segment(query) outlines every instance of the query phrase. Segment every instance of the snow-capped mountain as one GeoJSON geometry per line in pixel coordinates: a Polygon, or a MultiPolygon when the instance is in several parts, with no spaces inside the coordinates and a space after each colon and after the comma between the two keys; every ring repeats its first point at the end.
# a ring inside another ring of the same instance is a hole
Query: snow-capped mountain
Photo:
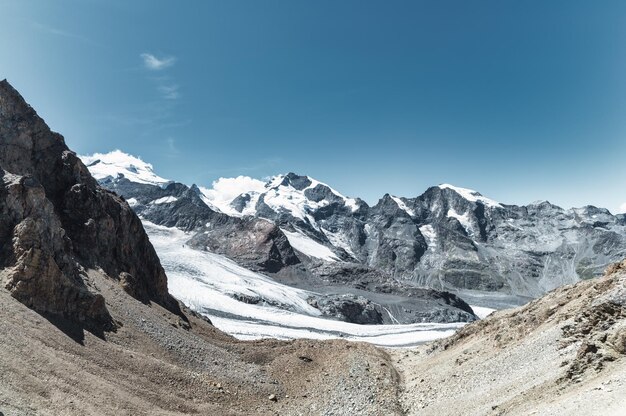
{"type": "Polygon", "coordinates": [[[362,201],[345,197],[327,185],[307,176],[299,176],[293,173],[275,176],[265,183],[255,179],[242,176],[235,178],[227,179],[223,178],[215,182],[212,189],[200,188],[207,202],[221,211],[230,215],[258,215],[260,211],[271,211],[275,216],[296,219],[314,224],[315,220],[311,217],[310,213],[335,203],[342,205],[353,212],[357,210],[362,201]]]}
{"type": "Polygon", "coordinates": [[[337,261],[349,258],[349,245],[331,232],[322,228],[315,215],[325,211],[341,211],[350,216],[366,205],[362,200],[345,197],[329,186],[310,177],[289,173],[285,175],[278,175],[265,182],[242,176],[230,179],[221,179],[215,182],[212,189],[200,188],[206,203],[222,212],[234,216],[254,216],[269,219],[277,223],[288,238],[292,246],[307,256],[327,261],[337,261]]]}
{"type": "MultiPolygon", "coordinates": [[[[299,207],[304,215],[292,215],[293,208],[284,209],[280,206],[267,209],[259,197],[253,215],[275,221],[285,231],[295,249],[311,253],[313,257],[324,258],[322,250],[309,244],[310,249],[300,248],[297,239],[306,239],[330,249],[335,255],[326,254],[326,261],[341,260],[355,262],[392,273],[394,277],[424,286],[448,290],[498,292],[532,298],[561,285],[600,275],[607,265],[626,255],[626,222],[623,216],[614,216],[607,210],[589,206],[566,210],[545,202],[521,206],[503,204],[486,197],[476,191],[447,184],[428,188],[424,194],[414,198],[385,195],[373,208],[356,198],[353,204],[345,204],[345,197],[323,199],[321,206],[302,202],[299,207]]],[[[284,182],[290,185],[287,190],[298,189],[294,184],[314,182],[310,178],[289,174],[284,182]]],[[[272,181],[265,186],[271,189],[272,181]]]]}
{"type": "MultiPolygon", "coordinates": [[[[293,281],[310,279],[311,274],[333,287],[344,285],[360,286],[379,292],[386,283],[394,282],[457,292],[478,302],[487,295],[490,305],[516,303],[538,296],[558,286],[599,275],[608,264],[626,256],[626,218],[622,215],[614,216],[607,210],[590,206],[566,210],[544,201],[524,206],[509,205],[492,200],[476,191],[447,184],[431,187],[418,197],[383,196],[374,207],[357,198],[348,198],[327,185],[309,177],[288,173],[263,181],[247,177],[217,180],[211,188],[187,188],[193,196],[195,206],[212,214],[203,216],[193,215],[198,221],[187,224],[187,229],[205,228],[198,235],[196,246],[219,247],[237,245],[238,236],[225,231],[220,223],[265,219],[277,227],[285,254],[287,245],[298,260],[293,262],[279,261],[270,272],[276,272],[297,264],[307,272],[288,272],[293,281]],[[210,221],[215,216],[224,219],[210,221]]],[[[135,209],[158,223],[178,226],[170,218],[186,217],[181,212],[190,210],[172,199],[156,199],[179,196],[163,189],[163,183],[156,183],[160,189],[141,199],[135,209]],[[181,207],[176,217],[168,207],[173,204],[181,207]]],[[[130,193],[122,183],[131,183],[126,161],[112,182],[116,172],[110,164],[101,183],[131,199],[145,182],[138,180],[130,193]]],[[[286,253],[283,258],[292,258],[286,253]]]]}
{"type": "MultiPolygon", "coordinates": [[[[313,214],[329,209],[354,214],[365,204],[361,201],[346,198],[327,186],[311,179],[291,174],[274,177],[262,189],[252,180],[238,178],[209,190],[164,180],[148,182],[148,178],[159,178],[148,163],[117,151],[112,155],[101,155],[83,158],[95,169],[101,185],[123,196],[144,222],[147,230],[155,230],[150,224],[177,229],[187,232],[185,245],[190,248],[225,256],[252,271],[270,273],[281,273],[280,278],[289,280],[289,284],[314,290],[315,295],[309,299],[320,314],[356,323],[370,323],[463,322],[475,319],[472,309],[462,300],[453,294],[404,285],[396,281],[387,273],[363,267],[345,267],[343,258],[353,259],[327,240],[319,241],[317,235],[325,236],[313,214]],[[233,205],[229,199],[237,200],[242,195],[234,195],[233,188],[251,193],[247,186],[256,187],[255,204],[240,210],[249,211],[256,215],[228,215],[220,210],[229,211],[233,205]],[[332,274],[347,273],[352,278],[338,284],[324,274],[333,269],[332,274]],[[325,266],[330,263],[341,264],[342,272],[325,266]],[[130,175],[136,172],[141,172],[140,176],[130,175]],[[384,294],[379,293],[384,285],[384,294]]],[[[175,269],[166,270],[171,276],[180,272],[178,264],[175,269]]],[[[245,303],[254,299],[240,298],[245,303]]]]}
{"type": "Polygon", "coordinates": [[[99,181],[105,181],[114,180],[120,178],[127,178],[130,182],[152,185],[164,186],[172,182],[166,179],[160,177],[154,173],[153,166],[136,157],[127,154],[119,150],[115,150],[108,153],[98,153],[88,156],[80,156],[84,164],[88,167],[90,172],[95,179],[99,181]]]}

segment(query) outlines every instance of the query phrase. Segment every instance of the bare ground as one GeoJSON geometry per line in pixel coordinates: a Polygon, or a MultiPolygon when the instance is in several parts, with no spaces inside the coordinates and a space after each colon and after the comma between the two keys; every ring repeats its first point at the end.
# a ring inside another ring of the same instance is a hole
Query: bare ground
{"type": "Polygon", "coordinates": [[[123,325],[117,332],[105,333],[102,339],[80,328],[59,322],[52,322],[16,301],[4,289],[0,291],[0,411],[6,415],[168,415],[191,414],[216,415],[385,415],[401,414],[397,399],[398,378],[387,353],[366,344],[339,341],[325,342],[302,340],[291,342],[272,341],[240,342],[222,333],[203,320],[186,312],[190,319],[190,329],[183,320],[157,305],[144,305],[125,294],[117,283],[96,272],[90,272],[91,287],[104,295],[109,310],[114,319],[123,325]]]}
{"type": "Polygon", "coordinates": [[[482,321],[468,325],[451,338],[417,348],[385,351],[366,344],[340,341],[236,341],[186,310],[189,323],[155,304],[144,305],[125,294],[118,283],[93,270],[89,275],[91,288],[103,294],[111,314],[122,326],[115,332],[96,335],[65,323],[47,319],[14,300],[5,290],[0,291],[0,413],[8,415],[385,415],[626,415],[626,262],[605,277],[561,288],[521,308],[499,312],[482,321]]]}
{"type": "Polygon", "coordinates": [[[626,262],[605,277],[561,288],[521,308],[496,313],[484,320],[467,326],[451,338],[414,349],[393,351],[394,365],[398,368],[402,378],[401,399],[403,410],[410,415],[626,415],[626,262]]]}

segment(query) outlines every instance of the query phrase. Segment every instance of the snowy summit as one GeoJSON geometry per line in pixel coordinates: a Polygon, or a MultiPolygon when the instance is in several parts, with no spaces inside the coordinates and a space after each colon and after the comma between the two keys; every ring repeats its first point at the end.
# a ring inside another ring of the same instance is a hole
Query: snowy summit
{"type": "Polygon", "coordinates": [[[479,202],[489,207],[496,208],[502,208],[502,205],[498,202],[484,196],[478,192],[470,189],[459,187],[449,184],[442,184],[438,186],[441,189],[449,189],[457,193],[467,200],[471,202],[479,202]]]}
{"type": "Polygon", "coordinates": [[[138,183],[162,186],[172,182],[159,176],[154,173],[152,164],[145,162],[138,157],[133,156],[119,150],[115,150],[108,153],[96,153],[92,155],[83,155],[79,156],[83,162],[88,168],[93,177],[99,181],[109,178],[113,180],[123,177],[133,182],[138,183]]]}

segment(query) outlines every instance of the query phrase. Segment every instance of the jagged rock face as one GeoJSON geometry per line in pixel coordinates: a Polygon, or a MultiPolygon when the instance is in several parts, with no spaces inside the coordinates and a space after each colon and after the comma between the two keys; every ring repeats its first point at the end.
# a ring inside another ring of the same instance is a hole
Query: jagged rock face
{"type": "Polygon", "coordinates": [[[590,206],[578,209],[566,210],[546,202],[525,206],[503,205],[470,190],[444,185],[430,188],[417,198],[399,198],[386,195],[373,208],[361,203],[358,210],[346,210],[345,206],[331,203],[309,211],[305,221],[276,215],[264,209],[256,211],[256,215],[278,221],[284,229],[295,229],[318,242],[331,248],[341,260],[356,262],[390,272],[394,277],[412,282],[418,285],[448,290],[476,290],[490,292],[501,292],[528,297],[536,297],[561,285],[601,275],[607,265],[626,256],[626,229],[623,215],[613,216],[607,210],[590,206]]]}
{"type": "Polygon", "coordinates": [[[143,218],[158,225],[178,228],[194,234],[188,243],[195,248],[222,254],[253,270],[275,272],[287,266],[297,264],[299,260],[280,228],[271,222],[257,218],[238,218],[216,212],[204,202],[197,187],[188,187],[184,184],[171,182],[160,185],[132,182],[124,176],[103,178],[99,181],[102,186],[126,198],[137,214],[143,218]]]}
{"type": "MultiPolygon", "coordinates": [[[[414,199],[397,198],[413,224],[417,225],[426,243],[426,249],[414,267],[393,267],[394,275],[417,282],[417,284],[452,289],[456,288],[489,291],[501,291],[525,296],[536,297],[561,285],[600,275],[608,264],[626,255],[626,230],[618,217],[614,217],[606,210],[593,207],[565,210],[546,202],[525,206],[503,205],[476,194],[467,194],[465,190],[442,186],[430,188],[422,195],[414,199]]],[[[399,215],[389,211],[383,215],[390,220],[399,215]]]]}
{"type": "Polygon", "coordinates": [[[44,188],[32,176],[18,176],[0,170],[0,274],[2,282],[15,298],[30,307],[47,314],[67,316],[92,325],[111,329],[112,323],[101,295],[90,292],[81,279],[79,266],[69,253],[68,249],[71,244],[54,212],[54,207],[46,197],[44,188]]]}
{"type": "Polygon", "coordinates": [[[2,277],[4,284],[15,297],[40,312],[49,313],[97,325],[102,329],[112,325],[101,296],[90,292],[83,281],[83,268],[100,268],[113,278],[118,280],[123,272],[127,287],[142,301],[153,300],[175,312],[179,312],[178,304],[168,293],[166,276],[137,216],[120,197],[100,187],[80,160],[66,146],[62,136],[51,132],[45,123],[12,87],[5,80],[0,85],[0,166],[2,173],[0,208],[0,229],[2,277]]]}
{"type": "Polygon", "coordinates": [[[190,245],[195,248],[208,250],[234,259],[240,264],[249,269],[274,273],[288,266],[299,264],[300,260],[295,254],[284,233],[272,222],[256,218],[235,218],[229,217],[226,221],[209,223],[197,231],[189,241],[190,245]]]}
{"type": "Polygon", "coordinates": [[[387,194],[379,203],[370,210],[367,225],[368,234],[366,240],[367,248],[365,252],[369,265],[386,270],[412,270],[416,267],[427,248],[427,244],[418,227],[404,210],[400,209],[395,201],[394,202],[387,194]]]}

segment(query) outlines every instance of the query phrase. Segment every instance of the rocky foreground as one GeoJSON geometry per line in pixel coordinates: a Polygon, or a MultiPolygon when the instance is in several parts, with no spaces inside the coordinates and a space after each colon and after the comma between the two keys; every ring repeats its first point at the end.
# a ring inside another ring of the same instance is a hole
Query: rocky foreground
{"type": "Polygon", "coordinates": [[[292,342],[272,341],[240,342],[218,331],[208,323],[185,310],[189,323],[156,304],[146,305],[129,297],[116,282],[98,272],[90,272],[88,281],[107,301],[107,309],[120,327],[101,338],[77,327],[49,320],[13,299],[4,289],[0,293],[0,411],[6,415],[178,415],[194,414],[215,415],[387,415],[402,414],[397,400],[398,376],[387,353],[369,345],[344,341],[322,342],[303,340],[292,342]]]}
{"type": "Polygon", "coordinates": [[[556,289],[545,296],[520,308],[496,313],[484,320],[468,325],[452,337],[417,349],[393,351],[394,363],[402,378],[401,399],[405,414],[434,415],[624,415],[626,410],[626,261],[609,268],[604,277],[556,289]]]}
{"type": "Polygon", "coordinates": [[[237,341],[213,328],[209,323],[184,309],[188,322],[156,304],[146,305],[131,298],[117,283],[99,272],[89,272],[88,284],[104,296],[109,312],[120,327],[101,338],[78,327],[49,320],[18,302],[5,291],[0,291],[0,411],[7,415],[140,415],[144,414],[281,415],[510,415],[621,415],[626,404],[626,262],[602,278],[559,289],[522,308],[496,313],[485,320],[468,325],[454,337],[414,349],[383,351],[367,344],[338,341],[237,341]]]}

